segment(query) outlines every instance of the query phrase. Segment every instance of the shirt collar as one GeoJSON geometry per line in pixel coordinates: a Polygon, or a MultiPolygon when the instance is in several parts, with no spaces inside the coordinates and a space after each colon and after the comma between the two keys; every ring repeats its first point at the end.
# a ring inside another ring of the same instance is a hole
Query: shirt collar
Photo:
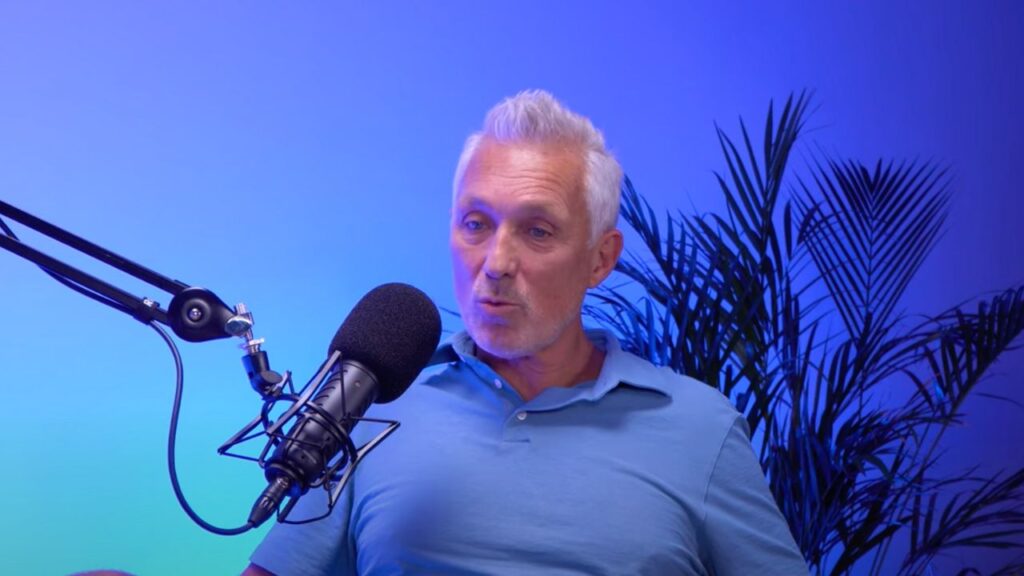
{"type": "MultiPolygon", "coordinates": [[[[669,369],[655,366],[646,360],[626,351],[622,350],[620,343],[612,332],[602,329],[592,329],[586,331],[587,338],[606,353],[602,368],[596,380],[581,383],[570,388],[548,388],[541,395],[552,400],[583,399],[596,401],[618,386],[626,386],[660,393],[664,395],[671,395],[671,379],[666,375],[673,374],[669,369]]],[[[434,357],[437,361],[462,362],[487,381],[493,371],[475,355],[476,345],[466,331],[460,331],[452,336],[446,344],[439,348],[434,357]]]]}

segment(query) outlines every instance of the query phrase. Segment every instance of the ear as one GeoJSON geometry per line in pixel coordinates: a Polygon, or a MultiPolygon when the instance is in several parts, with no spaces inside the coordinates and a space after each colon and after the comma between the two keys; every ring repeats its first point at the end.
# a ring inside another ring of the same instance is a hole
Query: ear
{"type": "Polygon", "coordinates": [[[597,244],[592,250],[592,263],[589,287],[593,288],[599,285],[614,269],[623,249],[623,236],[619,230],[614,229],[604,233],[598,240],[597,244]]]}

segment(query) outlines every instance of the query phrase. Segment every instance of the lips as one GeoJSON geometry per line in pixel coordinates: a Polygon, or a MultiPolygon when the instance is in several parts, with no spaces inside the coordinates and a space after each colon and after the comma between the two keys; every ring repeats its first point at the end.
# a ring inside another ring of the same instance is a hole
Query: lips
{"type": "Polygon", "coordinates": [[[514,301],[495,298],[477,298],[478,303],[498,306],[511,305],[515,305],[514,301]]]}
{"type": "Polygon", "coordinates": [[[477,306],[483,311],[489,314],[501,314],[513,310],[519,306],[518,302],[497,298],[484,297],[486,298],[477,298],[476,301],[477,306]]]}

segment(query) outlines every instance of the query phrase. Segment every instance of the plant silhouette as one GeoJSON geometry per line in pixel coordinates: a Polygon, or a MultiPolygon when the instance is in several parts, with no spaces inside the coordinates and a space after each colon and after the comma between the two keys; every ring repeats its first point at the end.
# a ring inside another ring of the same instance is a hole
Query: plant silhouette
{"type": "MultiPolygon", "coordinates": [[[[805,177],[791,176],[786,169],[807,117],[809,95],[791,94],[779,114],[769,105],[763,139],[757,148],[742,119],[738,140],[716,127],[727,169],[715,177],[726,202],[725,214],[687,215],[677,211],[660,220],[627,178],[623,184],[622,218],[640,239],[647,254],[626,253],[616,270],[629,281],[592,291],[585,313],[616,331],[626,349],[720,389],[745,417],[771,490],[814,574],[880,573],[894,539],[902,538],[906,549],[898,574],[924,574],[937,554],[953,548],[1024,549],[1024,468],[1002,471],[994,477],[978,477],[971,468],[956,477],[942,476],[936,468],[943,433],[962,419],[961,407],[992,363],[1012,346],[1024,327],[1024,285],[980,301],[971,310],[959,305],[915,323],[900,313],[900,298],[941,234],[950,193],[946,171],[934,163],[880,161],[869,166],[817,152],[810,156],[805,177]],[[882,393],[904,398],[897,407],[882,401],[882,393]]],[[[1024,563],[1010,562],[999,574],[1024,573],[1024,563]]],[[[980,573],[966,567],[960,574],[980,573]]]]}

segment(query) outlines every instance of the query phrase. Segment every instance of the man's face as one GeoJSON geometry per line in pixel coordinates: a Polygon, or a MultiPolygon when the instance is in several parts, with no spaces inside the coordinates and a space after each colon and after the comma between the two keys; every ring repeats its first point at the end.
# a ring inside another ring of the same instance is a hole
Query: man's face
{"type": "Polygon", "coordinates": [[[527,356],[551,346],[572,324],[579,322],[581,304],[586,290],[602,280],[594,272],[598,257],[597,249],[589,247],[589,217],[583,190],[583,164],[579,153],[550,145],[512,144],[483,140],[466,170],[454,202],[450,239],[456,295],[466,329],[477,345],[496,357],[511,359],[527,356]]]}

